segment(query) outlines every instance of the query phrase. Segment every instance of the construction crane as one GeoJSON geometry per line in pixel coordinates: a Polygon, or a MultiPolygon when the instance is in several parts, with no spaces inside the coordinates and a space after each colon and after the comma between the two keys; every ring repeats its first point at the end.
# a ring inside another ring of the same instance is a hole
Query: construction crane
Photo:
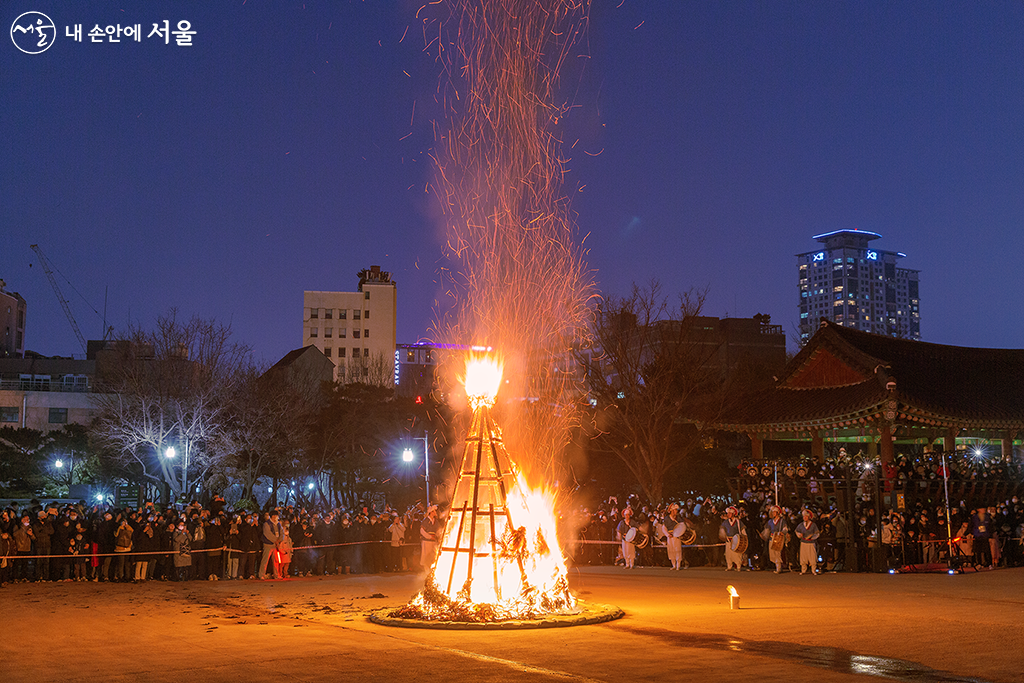
{"type": "Polygon", "coordinates": [[[84,352],[87,352],[87,343],[71,311],[68,301],[64,297],[48,261],[41,250],[38,245],[30,245],[30,247],[37,255],[45,273],[79,342],[84,352]]]}

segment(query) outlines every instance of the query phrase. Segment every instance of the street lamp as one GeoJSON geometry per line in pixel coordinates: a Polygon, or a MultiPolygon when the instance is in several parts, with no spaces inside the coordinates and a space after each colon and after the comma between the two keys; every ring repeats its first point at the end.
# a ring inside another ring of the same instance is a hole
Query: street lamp
{"type": "Polygon", "coordinates": [[[75,454],[73,449],[66,458],[59,457],[53,462],[53,466],[56,471],[55,478],[60,486],[68,485],[70,494],[70,487],[73,483],[74,469],[75,462],[74,458],[75,454]],[[63,475],[66,471],[66,476],[63,475]]]}
{"type": "MultiPolygon", "coordinates": [[[[189,464],[189,456],[188,447],[185,450],[185,455],[182,467],[182,484],[181,489],[182,495],[187,498],[189,493],[187,473],[189,464]]],[[[174,459],[177,454],[175,447],[169,445],[164,452],[164,456],[169,459],[174,459]]]]}
{"type": "MultiPolygon", "coordinates": [[[[423,437],[412,437],[412,439],[418,441],[422,440],[424,444],[425,485],[426,491],[426,499],[428,509],[430,504],[429,475],[429,432],[425,431],[423,437]]],[[[409,463],[413,461],[415,456],[411,448],[404,448],[402,455],[403,462],[409,463]]]]}

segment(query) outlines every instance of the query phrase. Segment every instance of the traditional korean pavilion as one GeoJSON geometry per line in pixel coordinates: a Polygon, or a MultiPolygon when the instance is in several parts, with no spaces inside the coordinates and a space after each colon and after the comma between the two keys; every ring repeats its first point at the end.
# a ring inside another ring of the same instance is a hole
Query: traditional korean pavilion
{"type": "Polygon", "coordinates": [[[773,387],[751,394],[712,420],[705,426],[749,434],[753,459],[762,460],[764,440],[797,440],[810,442],[812,457],[823,461],[825,441],[864,443],[869,454],[879,454],[883,463],[893,461],[893,443],[935,444],[947,451],[955,450],[957,442],[1000,444],[1003,455],[1011,455],[1024,436],[1024,350],[956,347],[895,338],[859,331],[822,319],[819,330],[778,376],[773,387]]]}

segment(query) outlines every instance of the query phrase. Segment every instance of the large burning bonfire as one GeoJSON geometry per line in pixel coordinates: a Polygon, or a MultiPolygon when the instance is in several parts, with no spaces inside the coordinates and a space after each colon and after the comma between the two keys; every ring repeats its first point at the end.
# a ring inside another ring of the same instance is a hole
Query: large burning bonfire
{"type": "Polygon", "coordinates": [[[424,590],[409,604],[392,612],[391,617],[470,622],[488,622],[534,618],[549,614],[572,613],[577,602],[568,589],[566,562],[558,544],[553,497],[548,491],[531,489],[506,452],[501,433],[490,412],[503,374],[500,364],[492,359],[476,359],[466,364],[465,388],[474,414],[465,442],[461,467],[437,557],[428,574],[424,590]]]}

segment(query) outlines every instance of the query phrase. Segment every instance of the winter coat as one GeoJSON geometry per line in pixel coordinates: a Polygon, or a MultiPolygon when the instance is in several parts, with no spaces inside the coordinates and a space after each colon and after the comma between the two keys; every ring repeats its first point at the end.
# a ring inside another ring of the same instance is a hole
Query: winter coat
{"type": "Polygon", "coordinates": [[[55,530],[53,524],[48,517],[41,522],[36,522],[32,526],[36,539],[37,550],[39,554],[48,554],[51,547],[51,538],[55,530]]]}
{"type": "Polygon", "coordinates": [[[293,544],[289,534],[281,534],[277,547],[280,552],[280,561],[282,564],[291,562],[293,553],[293,544]]]}
{"type": "Polygon", "coordinates": [[[206,528],[206,547],[212,550],[207,555],[214,557],[220,555],[220,548],[224,548],[224,528],[219,522],[216,524],[212,524],[206,528]]]}
{"type": "Polygon", "coordinates": [[[172,547],[175,567],[187,567],[192,565],[191,555],[190,535],[186,532],[175,530],[172,540],[172,547]]]}
{"type": "MultiPolygon", "coordinates": [[[[100,553],[109,553],[114,551],[115,545],[114,536],[117,529],[114,520],[109,520],[103,519],[99,524],[96,531],[95,540],[99,545],[99,549],[100,553]]],[[[75,526],[73,521],[72,526],[75,526]]]]}
{"type": "MultiPolygon", "coordinates": [[[[152,552],[157,551],[159,542],[155,535],[152,536],[145,531],[145,527],[141,527],[133,534],[133,547],[138,552],[152,552]]],[[[142,556],[139,560],[146,561],[150,561],[153,556],[142,556]]]]}
{"type": "Polygon", "coordinates": [[[132,551],[132,539],[134,531],[130,524],[125,524],[119,526],[115,535],[115,543],[114,552],[123,553],[132,551]]]}
{"type": "MultiPolygon", "coordinates": [[[[0,567],[4,567],[9,566],[10,561],[9,557],[15,555],[15,547],[13,539],[10,534],[6,534],[6,536],[0,535],[0,567]]],[[[0,531],[1,535],[7,532],[0,531]]]]}
{"type": "Polygon", "coordinates": [[[243,522],[239,528],[239,549],[245,552],[254,552],[260,550],[262,546],[259,536],[260,534],[258,526],[248,523],[243,522]]]}
{"type": "Polygon", "coordinates": [[[12,534],[17,552],[22,553],[26,553],[31,552],[33,539],[31,533],[31,527],[25,526],[19,524],[12,534]]]}
{"type": "Polygon", "coordinates": [[[51,548],[59,554],[66,554],[68,546],[68,539],[74,535],[74,527],[70,525],[66,517],[64,522],[59,522],[56,526],[51,541],[51,548]],[[65,522],[68,522],[66,526],[65,522]]]}

